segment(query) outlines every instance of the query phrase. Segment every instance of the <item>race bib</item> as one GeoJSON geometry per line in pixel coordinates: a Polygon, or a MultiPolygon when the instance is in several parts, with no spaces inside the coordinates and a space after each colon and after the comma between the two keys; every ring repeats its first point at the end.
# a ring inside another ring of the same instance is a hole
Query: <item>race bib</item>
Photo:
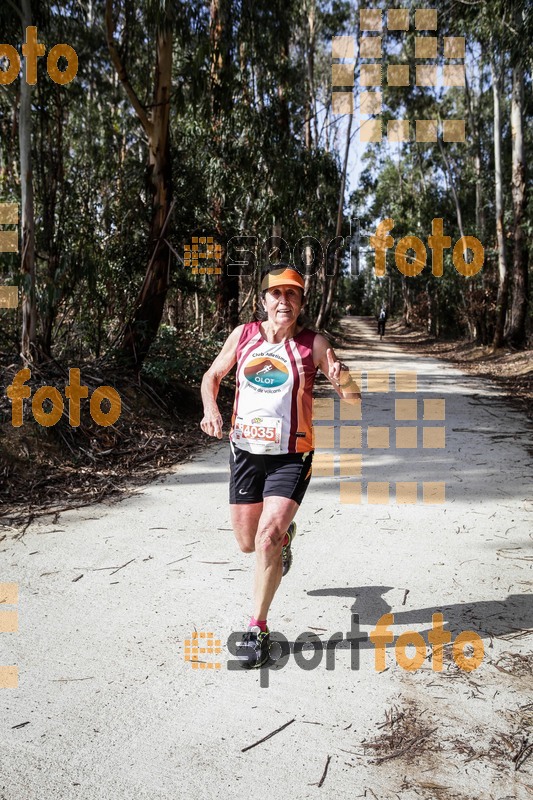
{"type": "Polygon", "coordinates": [[[256,454],[274,454],[280,452],[281,444],[281,432],[282,422],[281,418],[274,417],[250,416],[244,417],[237,417],[235,421],[233,437],[234,443],[240,448],[256,454]]]}

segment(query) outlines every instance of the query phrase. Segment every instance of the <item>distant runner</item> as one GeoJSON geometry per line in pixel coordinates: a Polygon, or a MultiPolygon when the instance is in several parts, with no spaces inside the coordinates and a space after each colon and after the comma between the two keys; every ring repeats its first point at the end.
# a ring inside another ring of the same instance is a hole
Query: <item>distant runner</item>
{"type": "Polygon", "coordinates": [[[304,303],[304,278],[292,267],[278,265],[264,276],[261,285],[259,321],[239,325],[228,337],[220,352],[203,378],[201,387],[204,410],[201,429],[211,436],[222,438],[222,419],[216,402],[221,381],[236,363],[236,390],[230,435],[230,475],[229,497],[232,525],[238,544],[244,553],[256,552],[253,615],[238,651],[238,657],[246,668],[259,667],[268,660],[270,643],[267,615],[282,576],[287,574],[292,564],[291,545],[297,529],[293,519],[303,499],[311,477],[313,456],[312,391],[318,367],[326,375],[340,397],[354,403],[360,399],[360,391],[345,365],[339,362],[325,337],[305,327],[301,314],[304,303]]]}
{"type": "Polygon", "coordinates": [[[387,318],[387,313],[386,308],[382,307],[379,314],[378,319],[378,334],[380,337],[380,342],[385,334],[385,326],[387,318]]]}

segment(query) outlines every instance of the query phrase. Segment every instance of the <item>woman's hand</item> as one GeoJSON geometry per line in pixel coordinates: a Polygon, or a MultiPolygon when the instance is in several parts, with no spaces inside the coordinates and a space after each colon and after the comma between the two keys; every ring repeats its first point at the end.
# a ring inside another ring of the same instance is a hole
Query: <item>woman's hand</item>
{"type": "MultiPolygon", "coordinates": [[[[340,375],[341,371],[348,371],[348,367],[338,361],[334,360],[333,350],[329,347],[327,351],[328,371],[328,378],[339,386],[341,386],[340,379],[340,375]]],[[[346,384],[350,382],[351,378],[345,382],[346,384]]]]}
{"type": "Polygon", "coordinates": [[[223,421],[217,406],[209,411],[204,412],[204,416],[200,424],[202,431],[211,436],[221,439],[222,437],[222,429],[223,421]]]}

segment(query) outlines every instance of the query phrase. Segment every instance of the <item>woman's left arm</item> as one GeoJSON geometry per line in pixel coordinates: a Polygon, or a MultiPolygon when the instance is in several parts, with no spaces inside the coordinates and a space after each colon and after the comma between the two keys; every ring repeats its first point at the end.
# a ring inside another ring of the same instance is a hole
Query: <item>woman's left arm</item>
{"type": "Polygon", "coordinates": [[[338,360],[327,339],[322,334],[316,334],[313,345],[313,355],[315,363],[329,380],[337,393],[342,399],[355,404],[361,400],[361,393],[360,388],[350,373],[348,367],[338,360]]]}

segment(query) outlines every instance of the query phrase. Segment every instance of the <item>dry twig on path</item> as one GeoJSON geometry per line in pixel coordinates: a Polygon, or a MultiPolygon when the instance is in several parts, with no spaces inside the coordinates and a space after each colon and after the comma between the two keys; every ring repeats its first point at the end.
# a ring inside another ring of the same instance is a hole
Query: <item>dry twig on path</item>
{"type": "Polygon", "coordinates": [[[318,784],[318,788],[321,788],[325,780],[328,770],[329,765],[331,758],[330,754],[329,756],[328,754],[327,758],[323,773],[318,784]]]}
{"type": "Polygon", "coordinates": [[[372,749],[376,757],[370,762],[378,764],[409,754],[410,758],[427,750],[427,743],[430,737],[437,731],[437,727],[431,727],[428,720],[422,718],[422,711],[416,709],[412,703],[408,704],[401,710],[397,707],[393,707],[386,711],[386,720],[377,727],[384,730],[372,741],[363,741],[362,746],[366,749],[372,749]]]}
{"type": "Polygon", "coordinates": [[[286,728],[295,721],[295,717],[288,722],[273,731],[261,739],[250,745],[246,747],[241,749],[241,752],[245,752],[250,749],[266,741],[272,737],[286,728]]]}
{"type": "Polygon", "coordinates": [[[512,759],[515,764],[515,771],[518,771],[520,768],[533,752],[533,741],[531,742],[525,737],[516,755],[512,759]]]}
{"type": "Polygon", "coordinates": [[[124,564],[115,569],[114,571],[110,573],[110,576],[113,575],[120,570],[131,563],[137,559],[133,558],[124,564]]]}

